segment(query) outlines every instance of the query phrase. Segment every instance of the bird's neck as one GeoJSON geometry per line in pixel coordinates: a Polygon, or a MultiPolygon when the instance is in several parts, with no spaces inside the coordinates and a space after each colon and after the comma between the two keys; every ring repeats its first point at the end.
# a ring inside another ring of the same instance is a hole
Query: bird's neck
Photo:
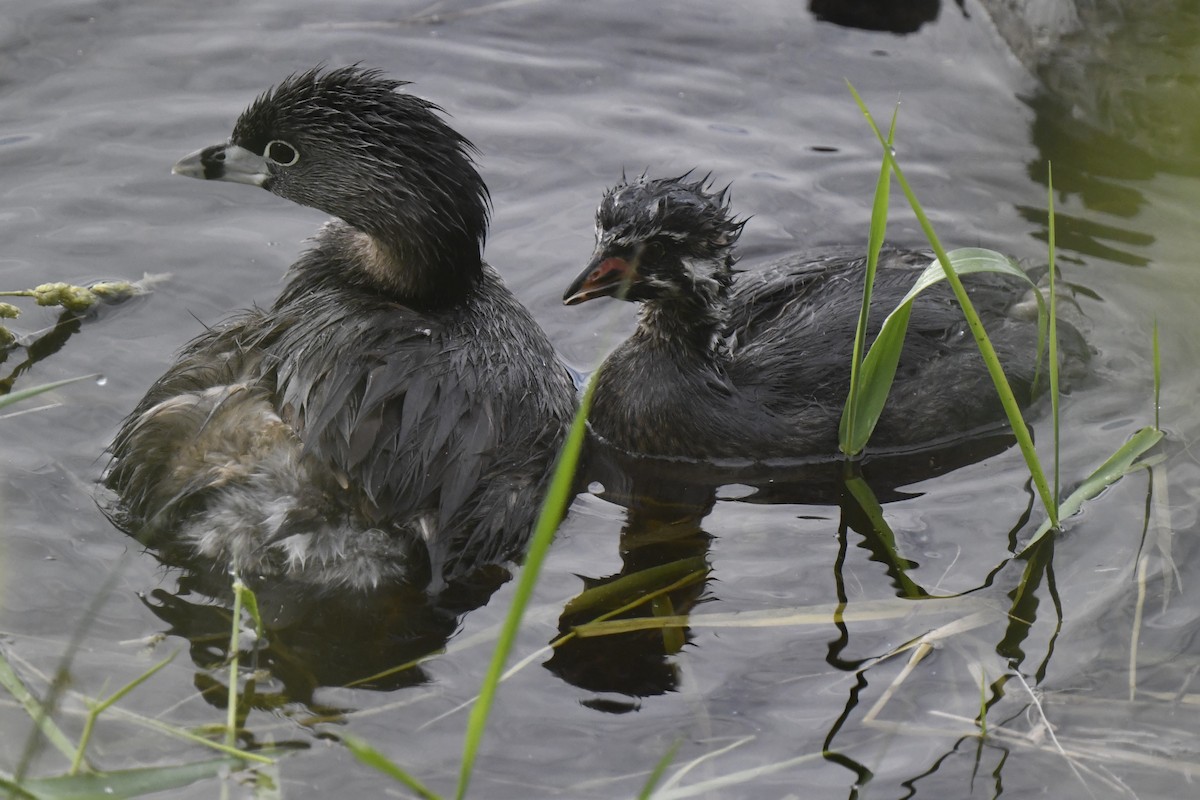
{"type": "Polygon", "coordinates": [[[447,166],[435,181],[418,174],[390,181],[387,186],[365,187],[358,202],[340,210],[340,216],[349,227],[346,244],[361,280],[386,295],[415,308],[433,309],[462,303],[477,285],[483,270],[482,252],[488,224],[487,188],[462,154],[454,170],[447,166]]]}
{"type": "Polygon", "coordinates": [[[458,252],[434,249],[370,234],[340,220],[333,220],[327,223],[316,238],[315,246],[294,263],[288,285],[277,301],[277,306],[291,302],[309,292],[326,290],[362,292],[381,299],[389,298],[407,307],[423,311],[437,311],[467,302],[477,290],[485,272],[478,245],[458,252]]]}
{"type": "Polygon", "coordinates": [[[381,232],[372,233],[351,228],[347,232],[347,242],[352,258],[366,282],[407,305],[418,308],[436,308],[454,304],[466,297],[477,284],[482,274],[481,244],[479,240],[454,242],[450,241],[414,241],[409,238],[381,232]]]}
{"type": "Polygon", "coordinates": [[[686,278],[678,280],[676,288],[669,296],[649,299],[642,302],[639,317],[639,333],[648,341],[655,341],[681,355],[695,356],[720,362],[728,357],[724,334],[729,316],[728,302],[732,276],[730,270],[734,261],[732,254],[726,253],[717,258],[684,265],[686,278]]]}
{"type": "Polygon", "coordinates": [[[671,350],[680,355],[697,356],[705,360],[722,363],[729,357],[723,332],[729,314],[723,291],[719,298],[672,297],[666,300],[643,301],[639,315],[638,336],[655,346],[671,350]]]}

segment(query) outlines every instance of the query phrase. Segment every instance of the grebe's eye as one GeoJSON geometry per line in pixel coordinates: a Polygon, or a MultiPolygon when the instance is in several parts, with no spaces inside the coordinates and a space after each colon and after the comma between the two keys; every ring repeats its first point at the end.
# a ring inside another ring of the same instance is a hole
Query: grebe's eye
{"type": "Polygon", "coordinates": [[[665,247],[659,242],[655,241],[651,241],[644,246],[641,254],[643,258],[653,261],[660,259],[665,255],[665,247]]]}
{"type": "Polygon", "coordinates": [[[290,144],[281,140],[272,140],[267,145],[264,151],[264,155],[266,159],[280,166],[291,166],[297,163],[300,157],[298,150],[290,144]]]}

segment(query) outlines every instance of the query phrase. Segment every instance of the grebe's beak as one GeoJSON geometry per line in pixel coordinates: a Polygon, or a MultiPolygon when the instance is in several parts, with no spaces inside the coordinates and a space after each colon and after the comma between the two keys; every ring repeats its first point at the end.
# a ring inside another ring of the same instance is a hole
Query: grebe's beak
{"type": "Polygon", "coordinates": [[[571,284],[564,294],[563,303],[567,305],[574,305],[600,297],[617,296],[623,298],[628,289],[637,279],[636,258],[632,261],[622,256],[610,255],[608,248],[597,248],[587,266],[571,284]]]}
{"type": "Polygon", "coordinates": [[[270,178],[269,165],[265,158],[237,145],[227,143],[207,147],[186,156],[173,166],[172,174],[202,179],[227,181],[265,187],[270,178]]]}

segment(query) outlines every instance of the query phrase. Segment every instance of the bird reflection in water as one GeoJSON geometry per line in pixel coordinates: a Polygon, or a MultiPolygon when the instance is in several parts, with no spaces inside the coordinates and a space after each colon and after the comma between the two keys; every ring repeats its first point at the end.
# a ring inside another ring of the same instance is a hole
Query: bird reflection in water
{"type": "Polygon", "coordinates": [[[611,714],[639,710],[641,699],[676,691],[681,681],[676,656],[695,640],[686,624],[687,616],[701,603],[718,603],[720,598],[710,592],[710,579],[721,567],[712,563],[709,546],[719,531],[705,530],[704,521],[718,501],[763,504],[793,504],[841,508],[840,536],[855,532],[873,560],[884,564],[900,596],[911,594],[911,585],[904,573],[907,566],[846,489],[847,477],[862,477],[880,503],[891,503],[920,496],[905,487],[996,455],[1013,446],[1014,438],[1006,431],[995,430],[952,445],[914,451],[876,454],[854,464],[830,457],[765,464],[711,464],[630,456],[594,442],[583,472],[587,480],[604,487],[598,496],[626,510],[620,541],[622,568],[617,574],[600,577],[581,576],[585,589],[568,603],[560,617],[554,652],[544,666],[566,682],[592,693],[582,704],[611,714]],[[587,623],[608,619],[635,621],[633,630],[613,631],[587,623]],[[725,498],[721,487],[741,484],[736,501],[725,498]]]}
{"type": "MultiPolygon", "coordinates": [[[[393,584],[370,593],[315,594],[310,588],[277,581],[257,585],[256,595],[265,630],[263,638],[243,637],[239,655],[255,676],[247,682],[242,699],[246,707],[272,711],[298,702],[318,720],[337,716],[342,710],[322,705],[313,695],[320,687],[345,686],[377,691],[393,691],[425,683],[429,679],[419,662],[443,649],[466,613],[487,603],[493,593],[512,576],[506,568],[488,565],[433,596],[409,585],[393,584]]],[[[174,591],[157,589],[142,598],[147,608],[169,626],[161,635],[186,638],[193,663],[198,667],[195,684],[207,701],[222,708],[227,700],[227,687],[221,683],[221,671],[229,664],[232,596],[228,575],[194,570],[183,572],[174,591]]]]}

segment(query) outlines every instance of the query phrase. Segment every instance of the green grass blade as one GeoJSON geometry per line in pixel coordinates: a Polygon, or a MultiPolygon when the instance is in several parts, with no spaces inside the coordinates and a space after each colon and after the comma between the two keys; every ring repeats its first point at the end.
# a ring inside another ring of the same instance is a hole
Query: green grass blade
{"type": "Polygon", "coordinates": [[[1159,343],[1159,332],[1157,319],[1154,320],[1152,339],[1153,351],[1154,415],[1154,425],[1155,429],[1160,429],[1160,421],[1159,417],[1160,411],[1161,379],[1161,365],[1159,343]]]}
{"type": "Polygon", "coordinates": [[[164,659],[152,666],[140,675],[131,681],[97,706],[98,711],[105,710],[121,700],[129,693],[173,661],[178,654],[178,649],[164,659]]]}
{"type": "Polygon", "coordinates": [[[847,426],[846,436],[841,443],[843,452],[855,455],[864,449],[877,424],[891,389],[911,312],[911,302],[902,304],[890,314],[863,361],[859,381],[859,401],[853,412],[857,419],[847,426]]]}
{"type": "Polygon", "coordinates": [[[667,618],[657,617],[637,617],[582,624],[573,629],[580,638],[591,638],[644,630],[658,630],[668,627],[690,626],[697,628],[745,629],[826,626],[832,619],[838,623],[876,622],[884,620],[900,620],[916,615],[954,614],[956,618],[978,611],[987,611],[992,608],[978,599],[963,595],[946,597],[931,596],[915,604],[910,599],[897,597],[875,600],[856,600],[850,609],[840,602],[799,607],[723,613],[693,613],[686,617],[667,618]]]}
{"type": "MultiPolygon", "coordinates": [[[[1052,410],[1053,442],[1053,477],[1052,494],[1055,507],[1060,507],[1060,412],[1059,371],[1057,343],[1056,305],[1057,301],[1055,256],[1056,252],[1054,194],[1053,188],[1052,167],[1048,163],[1048,250],[1049,306],[1048,320],[1049,332],[1049,387],[1052,410]]],[[[1042,349],[1039,340],[1039,355],[1042,349]]]]}
{"type": "Polygon", "coordinates": [[[649,800],[667,768],[674,759],[682,743],[682,739],[678,739],[671,745],[659,760],[652,771],[638,796],[639,800],[649,800]]]}
{"type": "Polygon", "coordinates": [[[236,746],[239,681],[239,663],[241,619],[242,606],[247,589],[235,571],[233,578],[234,601],[231,616],[231,627],[229,651],[230,655],[227,704],[226,726],[224,742],[227,747],[236,746]]]}
{"type": "Polygon", "coordinates": [[[904,596],[910,598],[920,598],[928,595],[907,574],[907,565],[905,560],[899,556],[894,533],[884,519],[882,508],[870,487],[862,478],[856,476],[845,479],[845,486],[869,519],[877,537],[883,545],[893,573],[904,596]]]}
{"type": "Polygon", "coordinates": [[[389,759],[364,740],[350,735],[343,735],[339,738],[346,746],[358,761],[392,778],[405,786],[417,795],[425,800],[440,800],[440,796],[431,791],[419,781],[389,759]]]}
{"type": "MultiPolygon", "coordinates": [[[[662,628],[662,638],[665,655],[674,655],[682,651],[686,644],[686,636],[683,628],[671,626],[662,628]]],[[[678,616],[675,609],[674,604],[669,595],[664,594],[654,598],[650,605],[651,614],[655,617],[664,618],[674,618],[678,616]]]]}
{"type": "Polygon", "coordinates": [[[48,741],[69,759],[73,758],[76,748],[48,714],[37,699],[27,688],[0,649],[0,686],[4,687],[25,710],[30,717],[37,722],[43,736],[48,741]]]}
{"type": "MultiPolygon", "coordinates": [[[[1151,427],[1141,429],[1108,459],[1089,475],[1078,488],[1063,501],[1059,512],[1064,518],[1077,512],[1084,502],[1094,497],[1118,479],[1129,473],[1142,467],[1142,463],[1135,463],[1137,459],[1164,438],[1163,432],[1151,427]]],[[[1043,537],[1049,532],[1051,526],[1047,519],[1038,529],[1019,555],[1026,553],[1043,537]]]]}
{"type": "Polygon", "coordinates": [[[0,788],[6,792],[6,800],[12,800],[16,799],[23,800],[38,800],[38,797],[7,777],[0,775],[0,788]]]}
{"type": "Polygon", "coordinates": [[[253,800],[284,800],[283,787],[279,762],[255,768],[252,773],[253,779],[253,800]]]}
{"type": "Polygon", "coordinates": [[[242,580],[235,571],[233,578],[234,601],[231,613],[230,654],[225,733],[225,746],[232,748],[236,747],[237,732],[239,728],[239,694],[240,637],[243,609],[248,613],[255,627],[256,635],[261,638],[264,631],[255,593],[242,580]]]}
{"type": "Polygon", "coordinates": [[[239,586],[238,590],[241,595],[242,606],[249,615],[255,627],[256,635],[261,639],[265,631],[256,597],[255,592],[243,583],[239,586]]]}
{"type": "Polygon", "coordinates": [[[985,670],[982,664],[980,666],[980,704],[979,719],[980,735],[986,737],[987,733],[988,690],[988,684],[985,670]]]}
{"type": "Polygon", "coordinates": [[[128,560],[127,555],[116,562],[85,609],[83,614],[76,624],[61,656],[50,684],[38,707],[38,715],[35,719],[35,726],[31,731],[13,774],[15,782],[20,783],[39,753],[43,740],[40,736],[42,729],[42,718],[52,716],[70,680],[70,668],[83,640],[93,628],[99,611],[114,588],[128,560]]]}
{"type": "MultiPolygon", "coordinates": [[[[1008,275],[1023,281],[1032,288],[1036,286],[1026,273],[1008,257],[996,251],[984,248],[967,247],[954,250],[946,254],[956,276],[980,272],[992,272],[1008,275]]],[[[952,281],[942,267],[940,259],[934,259],[922,273],[901,302],[911,302],[919,293],[943,280],[952,281]]],[[[1047,313],[1040,291],[1035,296],[1039,304],[1039,314],[1047,313]]]]}
{"type": "Polygon", "coordinates": [[[44,800],[92,800],[108,797],[132,797],[184,787],[201,780],[218,777],[224,770],[239,767],[241,762],[230,757],[189,764],[143,768],[70,776],[30,779],[21,784],[21,789],[26,795],[44,800]]]}
{"type": "Polygon", "coordinates": [[[1044,506],[1052,527],[1058,527],[1058,512],[1043,470],[1037,456],[1030,433],[995,352],[985,333],[980,319],[929,220],[860,95],[850,84],[850,90],[881,145],[884,155],[916,216],[920,225],[946,274],[946,278],[961,306],[970,330],[977,343],[1029,470],[1035,487],[1044,506]]]}
{"type": "MultiPolygon", "coordinates": [[[[211,740],[189,730],[123,709],[121,706],[116,706],[112,712],[139,725],[172,737],[214,750],[240,760],[269,765],[276,763],[274,759],[259,752],[252,752],[226,745],[221,742],[211,740]]],[[[263,752],[275,752],[267,748],[263,748],[263,752]]]]}
{"type": "Polygon", "coordinates": [[[677,582],[687,578],[693,581],[702,579],[711,571],[704,557],[694,556],[651,567],[623,576],[611,582],[589,587],[573,598],[565,605],[562,612],[564,616],[590,612],[603,613],[618,607],[623,607],[633,599],[645,600],[647,595],[667,585],[677,586],[677,582]]]}
{"type": "MultiPolygon", "coordinates": [[[[859,452],[864,448],[880,417],[892,385],[901,353],[913,302],[921,292],[948,278],[939,261],[934,260],[921,274],[899,304],[886,318],[880,331],[863,361],[859,382],[860,395],[855,413],[857,418],[852,426],[847,424],[849,404],[843,416],[843,435],[852,428],[855,439],[842,438],[842,451],[851,454],[859,452]]],[[[947,256],[958,275],[980,272],[995,272],[1015,277],[1034,288],[1039,305],[1039,316],[1045,315],[1044,301],[1029,277],[1007,257],[995,251],[981,248],[962,248],[949,252],[947,256]]]]}
{"type": "MultiPolygon", "coordinates": [[[[839,446],[843,453],[850,456],[856,455],[865,445],[865,437],[862,445],[856,446],[860,416],[858,410],[862,382],[860,375],[873,287],[878,264],[878,257],[885,240],[890,192],[890,168],[885,158],[881,166],[872,207],[868,243],[866,271],[862,299],[856,328],[851,361],[850,387],[839,427],[839,446]]],[[[893,112],[888,138],[888,147],[893,144],[896,123],[899,109],[897,105],[893,112]]]]}
{"type": "Polygon", "coordinates": [[[0,409],[52,390],[71,384],[88,380],[98,380],[101,376],[96,373],[34,386],[7,394],[0,397],[0,409]]]}
{"type": "MultiPolygon", "coordinates": [[[[592,621],[573,626],[569,631],[550,643],[551,648],[556,648],[578,636],[582,638],[588,635],[585,631],[594,629],[597,624],[608,621],[647,604],[653,605],[660,599],[681,588],[704,580],[710,572],[708,565],[704,563],[698,570],[684,574],[672,582],[650,590],[617,607],[600,614],[592,621]]],[[[662,626],[656,626],[665,633],[669,628],[682,628],[687,626],[688,615],[679,616],[672,613],[664,613],[660,605],[651,617],[636,617],[632,619],[650,619],[667,620],[662,626]]]]}
{"type": "MultiPolygon", "coordinates": [[[[774,761],[729,773],[718,774],[702,781],[684,786],[676,786],[678,777],[706,759],[704,755],[681,767],[664,788],[657,796],[661,800],[681,800],[685,798],[706,797],[726,797],[732,795],[723,791],[732,787],[745,788],[761,783],[762,778],[806,763],[817,762],[826,757],[824,752],[815,752],[778,761],[774,761]]],[[[752,790],[737,792],[737,796],[759,796],[752,790]]],[[[794,794],[790,796],[806,797],[808,795],[798,795],[794,794]]]]}
{"type": "Polygon", "coordinates": [[[73,758],[68,774],[73,775],[77,774],[83,762],[84,757],[95,723],[101,714],[170,663],[178,655],[178,651],[174,651],[166,658],[154,665],[103,701],[92,706],[88,714],[78,747],[73,758]]]}
{"type": "Polygon", "coordinates": [[[423,655],[412,659],[399,665],[393,666],[372,675],[366,676],[343,684],[347,688],[354,688],[381,681],[390,676],[398,674],[447,653],[447,648],[439,648],[423,655]]]}
{"type": "Polygon", "coordinates": [[[558,458],[547,495],[538,518],[523,567],[516,583],[510,608],[493,653],[493,657],[468,722],[456,796],[457,800],[465,797],[478,750],[505,665],[515,642],[522,617],[530,601],[541,568],[560,521],[570,500],[575,471],[585,438],[587,416],[597,382],[598,371],[591,377],[558,458]]]}

